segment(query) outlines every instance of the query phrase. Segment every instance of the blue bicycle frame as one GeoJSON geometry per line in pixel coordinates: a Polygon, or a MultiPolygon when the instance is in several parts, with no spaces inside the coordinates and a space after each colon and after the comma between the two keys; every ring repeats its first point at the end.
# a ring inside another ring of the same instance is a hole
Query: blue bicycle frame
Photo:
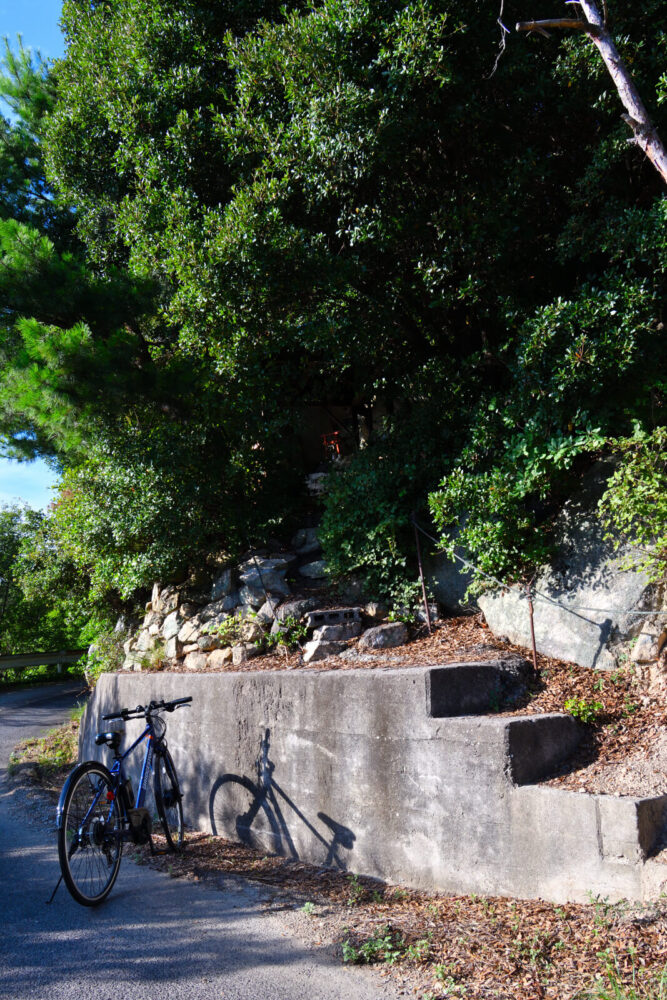
{"type": "Polygon", "coordinates": [[[149,722],[143,731],[126,751],[115,759],[110,771],[112,778],[116,779],[117,787],[121,784],[126,785],[127,779],[123,767],[123,762],[145,738],[149,738],[143,762],[139,786],[136,795],[135,803],[128,803],[131,808],[143,808],[146,795],[146,789],[148,777],[152,770],[155,753],[153,742],[153,724],[149,722]]]}

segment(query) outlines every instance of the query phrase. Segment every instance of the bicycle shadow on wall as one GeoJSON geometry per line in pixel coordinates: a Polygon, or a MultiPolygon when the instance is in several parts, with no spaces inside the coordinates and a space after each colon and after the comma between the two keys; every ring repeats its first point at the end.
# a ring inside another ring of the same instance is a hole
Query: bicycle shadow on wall
{"type": "Polygon", "coordinates": [[[327,853],[321,862],[324,866],[347,870],[346,859],[339,854],[340,850],[351,851],[356,839],[354,832],[320,811],[316,817],[331,831],[331,837],[324,836],[307,818],[296,804],[274,779],[275,766],[269,755],[271,729],[267,728],[260,744],[260,752],[255,765],[256,781],[241,775],[226,773],[219,777],[212,786],[209,802],[209,815],[212,834],[229,837],[235,829],[237,839],[244,844],[297,860],[299,855],[285,816],[297,817],[327,853]]]}

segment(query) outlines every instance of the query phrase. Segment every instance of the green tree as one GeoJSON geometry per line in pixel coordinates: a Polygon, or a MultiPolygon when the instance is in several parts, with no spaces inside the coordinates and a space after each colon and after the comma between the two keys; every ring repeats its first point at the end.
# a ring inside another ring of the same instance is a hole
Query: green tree
{"type": "MultiPolygon", "coordinates": [[[[50,180],[78,212],[78,232],[91,264],[106,280],[116,269],[153,288],[152,306],[130,329],[147,347],[138,371],[185,377],[196,407],[176,391],[169,405],[202,431],[217,460],[201,466],[235,482],[235,469],[251,466],[257,444],[264,451],[263,475],[244,480],[251,496],[271,493],[288,452],[288,431],[306,401],[385,409],[376,444],[337,485],[329,500],[356,522],[334,524],[328,536],[340,570],[380,558],[361,551],[381,502],[358,524],[355,476],[380,479],[406,413],[419,425],[438,421],[434,447],[403,496],[407,510],[423,502],[425,490],[446,475],[431,504],[443,530],[469,512],[464,541],[495,573],[518,574],[545,556],[554,514],[605,437],[629,434],[634,420],[648,421],[662,404],[663,348],[657,336],[664,302],[661,184],[639,150],[628,146],[614,88],[586,39],[523,40],[510,46],[491,76],[498,39],[497,10],[443,0],[397,2],[326,0],[316,6],[287,5],[124,0],[111,6],[68,0],[63,11],[69,51],[58,69],[58,102],[48,120],[46,151],[50,180]]],[[[657,2],[615,12],[614,34],[660,129],[667,15],[657,2]]],[[[159,392],[132,412],[141,438],[160,425],[159,392]]],[[[105,446],[117,461],[125,441],[105,414],[105,446]]],[[[504,11],[508,23],[530,13],[517,1],[504,11]]],[[[185,462],[182,495],[193,496],[194,481],[185,462]]],[[[187,524],[211,524],[207,505],[187,524]]],[[[70,376],[77,393],[86,383],[79,369],[70,376]]],[[[397,470],[395,496],[402,496],[403,479],[397,470]]],[[[235,493],[220,492],[225,507],[235,493]]]]}
{"type": "Polygon", "coordinates": [[[53,650],[76,646],[90,637],[88,627],[92,616],[85,591],[72,567],[59,557],[49,539],[49,521],[44,515],[25,506],[0,507],[0,652],[5,654],[53,650]]]}

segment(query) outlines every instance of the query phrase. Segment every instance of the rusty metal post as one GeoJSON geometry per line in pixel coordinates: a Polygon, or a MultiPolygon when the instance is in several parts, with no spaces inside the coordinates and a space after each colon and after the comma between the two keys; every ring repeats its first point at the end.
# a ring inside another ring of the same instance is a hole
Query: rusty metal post
{"type": "Polygon", "coordinates": [[[418,529],[414,512],[412,512],[411,517],[415,534],[415,539],[416,545],[420,579],[422,590],[423,600],[427,625],[429,634],[432,634],[432,626],[423,571],[420,542],[418,529]]]}
{"type": "Polygon", "coordinates": [[[534,612],[531,587],[532,581],[527,584],[526,590],[528,602],[530,621],[530,626],[533,657],[533,663],[536,673],[538,669],[537,664],[537,656],[535,635],[534,626],[534,612]]]}

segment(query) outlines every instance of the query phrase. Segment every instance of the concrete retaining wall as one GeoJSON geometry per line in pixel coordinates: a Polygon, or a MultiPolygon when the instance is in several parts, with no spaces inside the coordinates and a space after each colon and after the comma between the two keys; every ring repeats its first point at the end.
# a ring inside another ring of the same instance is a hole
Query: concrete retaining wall
{"type": "MultiPolygon", "coordinates": [[[[87,709],[82,732],[82,758],[105,756],[92,742],[104,713],[156,699],[193,695],[193,706],[168,715],[168,741],[184,788],[186,820],[195,827],[289,856],[423,888],[565,900],[587,900],[589,893],[606,897],[643,899],[656,893],[667,868],[645,862],[664,825],[667,798],[637,799],[587,795],[534,785],[577,745],[581,732],[572,717],[559,715],[513,718],[486,716],[430,717],[436,667],[399,670],[302,671],[207,674],[103,674],[87,709]]],[[[140,732],[138,723],[127,723],[128,738],[140,732]]]]}

